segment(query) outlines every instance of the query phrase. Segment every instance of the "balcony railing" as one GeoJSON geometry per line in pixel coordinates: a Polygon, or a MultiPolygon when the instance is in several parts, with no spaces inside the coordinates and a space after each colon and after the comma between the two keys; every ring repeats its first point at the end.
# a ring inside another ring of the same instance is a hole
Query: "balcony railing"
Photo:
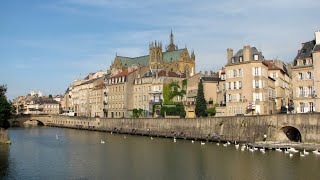
{"type": "Polygon", "coordinates": [[[157,100],[153,99],[155,100],[150,100],[150,104],[162,104],[163,100],[161,99],[155,99],[157,100]]]}

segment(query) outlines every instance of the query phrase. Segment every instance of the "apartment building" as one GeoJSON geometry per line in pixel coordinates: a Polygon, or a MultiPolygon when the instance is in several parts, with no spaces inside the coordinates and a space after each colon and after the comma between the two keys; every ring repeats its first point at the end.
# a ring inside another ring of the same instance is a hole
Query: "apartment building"
{"type": "MultiPolygon", "coordinates": [[[[139,73],[137,72],[134,80],[133,87],[133,101],[134,109],[143,109],[143,117],[153,117],[153,105],[162,105],[164,100],[163,93],[164,85],[176,81],[180,84],[182,80],[186,78],[186,75],[178,72],[173,72],[163,69],[148,69],[150,70],[141,71],[144,73],[139,73]]],[[[179,97],[176,97],[172,100],[176,102],[180,102],[183,100],[179,97]]]]}
{"type": "Polygon", "coordinates": [[[225,79],[226,99],[226,116],[233,116],[239,114],[251,115],[268,114],[275,112],[274,107],[269,107],[269,98],[273,98],[269,94],[274,94],[275,89],[271,88],[275,86],[269,86],[268,66],[265,62],[264,56],[254,47],[247,45],[234,54],[232,49],[227,49],[227,59],[228,61],[225,67],[226,81],[225,79]]]}
{"type": "Polygon", "coordinates": [[[302,43],[302,47],[298,51],[297,55],[292,63],[292,78],[293,98],[294,108],[295,112],[300,113],[305,113],[309,112],[320,111],[319,90],[320,92],[320,33],[319,31],[315,33],[315,39],[307,42],[302,43]]]}
{"type": "Polygon", "coordinates": [[[107,118],[119,118],[130,117],[132,116],[133,104],[132,100],[133,94],[133,92],[134,72],[137,71],[137,67],[128,67],[130,68],[126,69],[119,73],[115,75],[109,77],[105,79],[105,83],[106,87],[105,93],[107,93],[107,101],[105,101],[106,106],[108,107],[107,112],[105,112],[107,118]]]}

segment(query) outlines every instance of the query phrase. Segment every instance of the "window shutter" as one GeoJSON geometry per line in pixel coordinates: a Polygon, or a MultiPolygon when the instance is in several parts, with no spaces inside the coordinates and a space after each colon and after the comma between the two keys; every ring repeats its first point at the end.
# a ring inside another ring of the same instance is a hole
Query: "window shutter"
{"type": "Polygon", "coordinates": [[[259,88],[262,88],[262,80],[259,80],[259,88]]]}
{"type": "Polygon", "coordinates": [[[260,101],[264,100],[262,98],[262,93],[259,93],[259,97],[260,101]]]}
{"type": "Polygon", "coordinates": [[[253,88],[255,88],[255,80],[253,80],[253,88]]]}
{"type": "Polygon", "coordinates": [[[296,89],[296,97],[299,97],[299,93],[300,91],[298,86],[296,89]]]}
{"type": "Polygon", "coordinates": [[[255,69],[256,68],[252,67],[252,74],[254,77],[255,73],[255,69]]]}
{"type": "Polygon", "coordinates": [[[261,76],[261,67],[259,67],[258,70],[258,75],[261,76]]]}
{"type": "Polygon", "coordinates": [[[236,89],[239,89],[239,81],[236,81],[236,89]]]}

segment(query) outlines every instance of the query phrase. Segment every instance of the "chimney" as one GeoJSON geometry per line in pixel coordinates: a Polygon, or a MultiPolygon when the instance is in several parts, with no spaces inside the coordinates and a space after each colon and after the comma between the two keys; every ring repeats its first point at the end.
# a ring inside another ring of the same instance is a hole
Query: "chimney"
{"type": "Polygon", "coordinates": [[[320,31],[316,31],[318,32],[315,32],[315,36],[316,44],[320,44],[320,31]]]}
{"type": "Polygon", "coordinates": [[[165,73],[166,77],[169,77],[169,72],[166,68],[165,70],[165,73]]]}
{"type": "Polygon", "coordinates": [[[231,64],[232,61],[231,60],[233,56],[233,49],[229,48],[227,50],[227,64],[231,64]]]}
{"type": "Polygon", "coordinates": [[[208,75],[208,71],[205,71],[205,77],[209,76],[208,75]]]}
{"type": "Polygon", "coordinates": [[[251,49],[250,45],[247,45],[243,47],[243,61],[245,62],[246,61],[250,61],[252,59],[251,54],[251,49]]]}

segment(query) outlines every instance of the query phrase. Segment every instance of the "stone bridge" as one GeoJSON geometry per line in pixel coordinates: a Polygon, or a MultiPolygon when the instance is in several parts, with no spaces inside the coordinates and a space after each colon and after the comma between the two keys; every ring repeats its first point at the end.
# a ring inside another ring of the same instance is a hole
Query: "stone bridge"
{"type": "Polygon", "coordinates": [[[29,122],[37,122],[38,125],[45,125],[48,123],[46,122],[51,122],[50,120],[52,119],[51,115],[15,115],[10,118],[12,119],[9,119],[10,126],[13,127],[18,127],[23,126],[24,123],[29,122]]]}
{"type": "Polygon", "coordinates": [[[310,143],[320,143],[320,113],[310,113],[306,114],[280,114],[265,116],[224,117],[214,117],[190,119],[162,118],[142,118],[136,119],[132,118],[120,119],[92,118],[51,115],[35,116],[27,116],[17,117],[10,120],[11,125],[20,124],[29,120],[36,121],[43,125],[61,127],[93,130],[135,134],[185,138],[219,140],[254,142],[263,140],[263,137],[266,133],[268,141],[274,141],[287,142],[292,141],[310,143]]]}

